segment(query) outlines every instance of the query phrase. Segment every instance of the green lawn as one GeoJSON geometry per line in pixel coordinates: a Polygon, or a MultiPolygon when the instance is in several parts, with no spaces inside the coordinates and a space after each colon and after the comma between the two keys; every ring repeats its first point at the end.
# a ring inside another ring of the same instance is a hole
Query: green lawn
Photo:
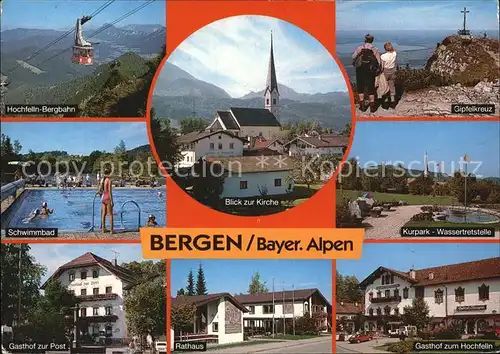
{"type": "MultiPolygon", "coordinates": [[[[426,196],[406,194],[380,193],[382,192],[370,192],[375,201],[384,202],[402,201],[406,201],[410,205],[452,205],[457,204],[455,198],[448,196],[426,196]]],[[[350,200],[353,200],[360,196],[364,193],[363,191],[343,190],[342,193],[337,189],[337,204],[341,203],[344,197],[350,200]]]]}
{"type": "Polygon", "coordinates": [[[403,226],[405,227],[415,227],[419,228],[434,227],[447,227],[451,228],[455,227],[462,228],[493,228],[496,230],[500,230],[500,223],[483,224],[485,223],[458,223],[442,221],[410,221],[403,226]]]}
{"type": "Polygon", "coordinates": [[[292,194],[293,194],[293,199],[295,199],[292,206],[296,206],[302,203],[307,200],[319,190],[323,185],[324,184],[314,184],[310,185],[310,189],[307,188],[307,185],[303,184],[295,184],[294,187],[292,194]]]}
{"type": "MultiPolygon", "coordinates": [[[[211,346],[207,348],[207,351],[217,350],[231,348],[244,346],[248,346],[262,344],[270,343],[270,341],[268,340],[254,340],[250,341],[247,341],[234,343],[217,345],[215,346],[211,346]]],[[[272,341],[273,343],[277,342],[281,342],[279,341],[272,341]]]]}
{"type": "Polygon", "coordinates": [[[277,335],[273,338],[277,339],[290,340],[295,340],[310,339],[320,337],[317,335],[296,335],[286,334],[285,336],[281,335],[277,335]]]}

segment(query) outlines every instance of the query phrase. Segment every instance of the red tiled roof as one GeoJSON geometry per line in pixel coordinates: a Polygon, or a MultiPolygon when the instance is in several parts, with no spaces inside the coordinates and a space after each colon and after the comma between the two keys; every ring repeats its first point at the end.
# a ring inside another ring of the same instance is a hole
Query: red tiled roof
{"type": "MultiPolygon", "coordinates": [[[[313,295],[316,293],[321,297],[322,297],[327,305],[330,306],[329,302],[321,293],[318,289],[314,288],[315,289],[300,289],[293,291],[289,290],[285,291],[280,291],[274,292],[274,298],[275,302],[283,301],[289,301],[296,300],[300,301],[309,299],[313,295]]],[[[238,301],[246,305],[252,304],[265,303],[271,303],[273,300],[273,294],[271,291],[266,293],[252,294],[240,295],[234,296],[238,301]]]]}
{"type": "Polygon", "coordinates": [[[419,285],[429,285],[443,283],[447,283],[490,278],[500,277],[500,257],[488,259],[444,266],[427,268],[418,270],[416,270],[416,279],[419,285]],[[433,279],[429,279],[429,273],[433,273],[433,279]]]}
{"type": "Polygon", "coordinates": [[[172,303],[171,301],[172,306],[180,305],[190,303],[198,307],[202,306],[222,298],[226,298],[237,307],[244,312],[248,312],[248,309],[230,294],[228,293],[214,293],[214,294],[191,296],[179,296],[172,298],[172,303]]]}
{"type": "Polygon", "coordinates": [[[339,302],[341,303],[336,303],[336,314],[353,314],[362,313],[363,311],[363,307],[362,303],[353,303],[339,302]]]}
{"type": "Polygon", "coordinates": [[[54,273],[41,287],[43,289],[52,278],[57,278],[66,270],[74,268],[87,267],[98,265],[106,269],[123,281],[130,283],[134,283],[136,280],[133,274],[127,269],[120,266],[116,265],[109,261],[90,252],[88,252],[59,267],[54,273]]]}
{"type": "Polygon", "coordinates": [[[324,135],[308,137],[301,136],[294,139],[287,143],[286,145],[290,144],[296,140],[300,140],[312,146],[317,148],[338,147],[347,147],[349,141],[348,137],[342,135],[332,134],[326,134],[324,135]]]}
{"type": "Polygon", "coordinates": [[[486,259],[449,265],[439,266],[415,270],[415,279],[411,279],[410,272],[404,272],[384,267],[380,267],[360,283],[360,287],[364,287],[373,282],[374,279],[379,277],[382,272],[389,272],[410,282],[415,286],[422,286],[438,284],[459,282],[492,278],[500,278],[500,257],[486,259]],[[428,276],[432,273],[433,275],[432,279],[428,276]]]}
{"type": "Polygon", "coordinates": [[[283,144],[277,139],[269,140],[256,138],[254,139],[252,139],[252,141],[250,145],[250,149],[255,149],[255,150],[267,148],[276,142],[276,143],[283,144]]]}

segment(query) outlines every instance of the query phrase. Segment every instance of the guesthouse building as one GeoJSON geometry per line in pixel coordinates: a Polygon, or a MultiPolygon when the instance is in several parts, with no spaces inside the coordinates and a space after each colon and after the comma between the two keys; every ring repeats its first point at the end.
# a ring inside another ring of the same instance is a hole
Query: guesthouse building
{"type": "Polygon", "coordinates": [[[448,326],[459,326],[463,334],[473,335],[500,327],[500,257],[469,262],[421,269],[411,269],[407,271],[397,270],[381,266],[374,271],[360,283],[360,287],[364,290],[365,298],[364,314],[367,320],[365,329],[371,331],[388,331],[387,322],[403,323],[403,316],[406,306],[411,306],[414,299],[421,298],[428,305],[432,328],[448,326]]]}

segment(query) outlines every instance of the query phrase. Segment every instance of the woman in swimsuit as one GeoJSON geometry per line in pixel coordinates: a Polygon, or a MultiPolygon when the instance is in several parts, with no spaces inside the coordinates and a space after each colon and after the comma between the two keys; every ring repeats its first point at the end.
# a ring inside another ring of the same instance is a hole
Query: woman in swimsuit
{"type": "Polygon", "coordinates": [[[104,176],[101,182],[101,217],[102,232],[104,233],[109,231],[114,234],[114,228],[113,205],[114,207],[112,192],[112,182],[110,176],[110,170],[106,169],[103,174],[104,176]],[[106,216],[109,216],[110,220],[110,230],[105,229],[106,216]]]}

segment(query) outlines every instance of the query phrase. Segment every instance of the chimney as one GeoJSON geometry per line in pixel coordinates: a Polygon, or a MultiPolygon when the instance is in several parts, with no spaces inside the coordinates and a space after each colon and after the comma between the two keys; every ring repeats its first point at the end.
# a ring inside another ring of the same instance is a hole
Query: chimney
{"type": "Polygon", "coordinates": [[[409,274],[411,279],[416,279],[416,273],[414,269],[410,269],[409,274]]]}
{"type": "Polygon", "coordinates": [[[118,266],[117,258],[115,257],[113,261],[114,266],[118,266]]]}
{"type": "Polygon", "coordinates": [[[433,280],[434,278],[434,273],[432,272],[430,272],[428,276],[429,280],[433,280]]]}

